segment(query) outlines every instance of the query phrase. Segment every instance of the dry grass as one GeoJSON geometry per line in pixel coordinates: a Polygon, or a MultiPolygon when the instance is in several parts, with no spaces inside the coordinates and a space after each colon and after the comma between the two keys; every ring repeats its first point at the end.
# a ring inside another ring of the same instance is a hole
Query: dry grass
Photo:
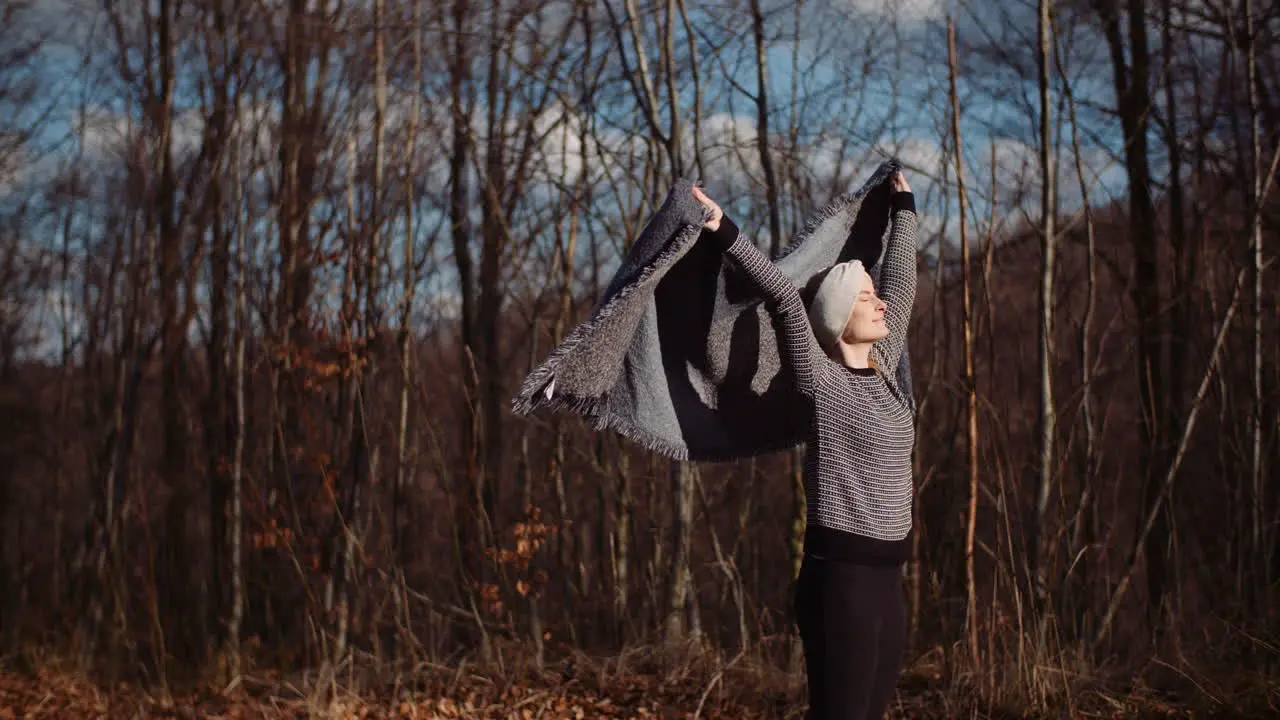
{"type": "MultiPolygon", "coordinates": [[[[635,648],[613,657],[595,658],[576,652],[539,670],[517,646],[498,647],[490,663],[464,662],[449,666],[426,663],[397,668],[365,658],[335,671],[284,675],[267,671],[244,677],[224,688],[202,687],[172,698],[129,683],[106,688],[87,675],[49,656],[0,663],[0,718],[453,718],[469,720],[555,718],[693,718],[726,719],[801,718],[804,708],[802,678],[750,654],[727,657],[694,645],[671,648],[635,648]]],[[[891,718],[1263,718],[1280,716],[1280,683],[1275,679],[1229,673],[1211,674],[1156,661],[1130,682],[1109,684],[1079,675],[1062,685],[1072,690],[1046,698],[1034,712],[1026,694],[1001,685],[998,680],[1015,672],[1009,668],[988,668],[986,673],[945,672],[942,652],[927,653],[905,671],[891,718]]],[[[1044,676],[1065,675],[1058,669],[1040,668],[1044,676]]]]}

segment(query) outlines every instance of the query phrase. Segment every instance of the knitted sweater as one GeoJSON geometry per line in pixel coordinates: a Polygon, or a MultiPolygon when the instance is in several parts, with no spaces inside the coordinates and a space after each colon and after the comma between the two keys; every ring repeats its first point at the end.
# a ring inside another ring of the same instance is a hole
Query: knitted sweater
{"type": "Polygon", "coordinates": [[[893,565],[905,561],[909,555],[913,491],[911,458],[915,437],[913,413],[894,373],[903,350],[916,289],[916,216],[911,193],[895,194],[892,227],[875,291],[886,304],[887,337],[873,345],[872,356],[880,370],[850,368],[829,358],[818,345],[798,291],[727,217],[717,231],[704,233],[730,256],[768,301],[778,336],[781,355],[801,394],[812,406],[804,474],[807,511],[806,553],[864,564],[893,565]]]}

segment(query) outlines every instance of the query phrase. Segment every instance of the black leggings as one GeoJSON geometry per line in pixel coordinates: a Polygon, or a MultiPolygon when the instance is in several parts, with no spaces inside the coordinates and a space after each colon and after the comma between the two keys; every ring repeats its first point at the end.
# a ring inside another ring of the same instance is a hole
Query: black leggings
{"type": "Polygon", "coordinates": [[[796,589],[795,607],[805,655],[808,676],[809,720],[876,720],[881,719],[893,695],[900,672],[906,637],[906,618],[900,565],[879,567],[818,558],[805,555],[796,589]]]}

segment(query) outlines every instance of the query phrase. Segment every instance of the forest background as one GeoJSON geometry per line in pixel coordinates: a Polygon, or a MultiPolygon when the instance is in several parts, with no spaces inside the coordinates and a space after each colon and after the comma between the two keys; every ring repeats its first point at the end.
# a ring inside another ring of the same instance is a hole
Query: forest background
{"type": "Polygon", "coordinates": [[[257,699],[337,713],[382,702],[386,712],[630,714],[661,706],[710,717],[794,716],[803,706],[803,667],[789,609],[803,520],[799,451],[710,466],[667,461],[565,414],[514,418],[508,404],[519,382],[592,307],[622,255],[677,176],[698,177],[763,249],[777,253],[813,211],[860,184],[886,156],[902,158],[922,211],[920,282],[910,341],[919,404],[915,549],[903,580],[911,618],[909,664],[895,714],[1273,712],[1280,704],[1280,487],[1280,338],[1274,181],[1280,141],[1280,6],[1255,0],[803,0],[0,0],[0,667],[0,705],[90,699],[115,708],[257,699]]]}

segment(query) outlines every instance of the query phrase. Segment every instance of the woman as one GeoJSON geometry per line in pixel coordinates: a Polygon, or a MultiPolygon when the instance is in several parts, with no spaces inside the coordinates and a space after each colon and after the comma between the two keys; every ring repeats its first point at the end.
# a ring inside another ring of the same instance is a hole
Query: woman
{"type": "Polygon", "coordinates": [[[811,719],[881,719],[891,699],[901,668],[907,626],[900,574],[909,553],[913,495],[911,457],[914,441],[913,413],[895,377],[916,290],[915,205],[911,190],[900,172],[892,176],[892,227],[877,289],[859,260],[837,265],[813,281],[817,287],[807,311],[797,290],[698,187],[692,192],[712,212],[702,236],[728,254],[767,300],[778,332],[780,353],[796,387],[812,409],[804,477],[808,512],[803,561],[796,589],[795,608],[806,659],[811,719]]]}

